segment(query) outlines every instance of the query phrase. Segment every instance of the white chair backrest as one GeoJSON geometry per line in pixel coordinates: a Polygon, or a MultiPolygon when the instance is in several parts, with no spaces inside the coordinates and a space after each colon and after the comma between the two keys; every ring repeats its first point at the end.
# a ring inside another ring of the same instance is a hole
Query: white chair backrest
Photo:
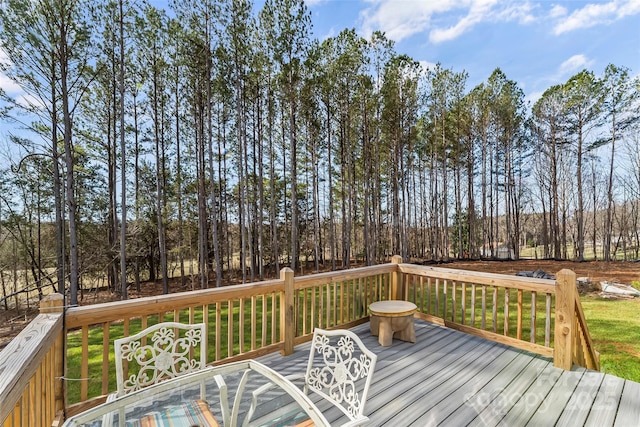
{"type": "Polygon", "coordinates": [[[364,414],[364,407],[375,367],[377,356],[366,348],[358,336],[353,332],[346,330],[324,330],[316,328],[314,332],[305,379],[305,392],[311,390],[336,406],[352,421],[362,419],[363,421],[368,419],[364,414]]]}
{"type": "Polygon", "coordinates": [[[197,324],[185,324],[174,322],[166,322],[151,326],[136,334],[123,338],[114,340],[115,350],[117,388],[117,397],[170,378],[198,370],[206,366],[206,327],[205,323],[197,324]],[[125,380],[124,375],[124,363],[125,359],[130,367],[133,362],[138,365],[125,380]]]}

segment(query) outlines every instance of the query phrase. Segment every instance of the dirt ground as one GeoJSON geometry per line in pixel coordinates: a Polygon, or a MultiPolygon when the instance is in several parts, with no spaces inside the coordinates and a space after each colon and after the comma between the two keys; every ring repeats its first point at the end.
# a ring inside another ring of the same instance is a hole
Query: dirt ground
{"type": "MultiPolygon", "coordinates": [[[[454,261],[446,263],[431,264],[431,265],[449,268],[508,274],[515,274],[521,271],[534,271],[540,269],[553,275],[562,269],[572,269],[578,277],[588,277],[593,284],[604,280],[627,284],[640,280],[640,262],[607,262],[599,261],[583,262],[544,260],[522,260],[520,261],[454,261]]],[[[29,323],[39,313],[34,309],[28,311],[22,310],[18,312],[14,310],[7,311],[0,308],[0,350],[29,323]]],[[[85,305],[117,300],[116,296],[107,291],[93,291],[82,296],[81,305],[85,305]]],[[[138,293],[133,288],[129,292],[129,298],[135,298],[161,294],[162,288],[160,283],[145,283],[142,288],[142,292],[138,293]]],[[[183,286],[179,280],[175,280],[170,283],[171,292],[178,292],[190,290],[190,285],[183,286]]]]}
{"type": "Polygon", "coordinates": [[[596,261],[582,262],[566,261],[544,260],[522,260],[518,261],[457,261],[440,265],[444,267],[507,274],[515,274],[521,271],[534,271],[540,269],[550,274],[554,274],[563,269],[569,269],[574,271],[578,277],[588,277],[592,283],[603,281],[612,281],[629,285],[635,281],[640,281],[640,262],[612,262],[596,261]]]}

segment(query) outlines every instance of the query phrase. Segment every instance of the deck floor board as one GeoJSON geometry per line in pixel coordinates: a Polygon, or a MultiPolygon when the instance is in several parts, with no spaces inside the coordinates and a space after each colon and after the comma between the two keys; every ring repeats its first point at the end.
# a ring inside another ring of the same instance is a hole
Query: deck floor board
{"type": "Polygon", "coordinates": [[[622,427],[637,424],[640,419],[640,383],[637,383],[629,381],[625,381],[619,407],[614,424],[617,427],[622,427]]]}
{"type": "MultiPolygon", "coordinates": [[[[501,374],[504,370],[516,357],[518,353],[505,351],[493,360],[483,369],[479,372],[475,372],[473,377],[463,386],[459,387],[451,393],[444,397],[427,412],[436,412],[438,419],[443,420],[441,424],[457,426],[456,419],[468,419],[462,413],[466,406],[470,404],[480,391],[484,389],[494,377],[501,374]]],[[[411,425],[420,426],[425,425],[433,416],[429,413],[425,413],[418,417],[411,425]]]]}
{"type": "Polygon", "coordinates": [[[421,426],[426,424],[437,415],[438,420],[444,417],[444,412],[441,410],[434,409],[437,405],[443,402],[449,401],[449,396],[464,387],[476,376],[485,369],[489,369],[491,362],[499,359],[506,350],[500,346],[492,346],[484,352],[485,357],[481,359],[476,359],[474,364],[463,370],[458,370],[442,376],[441,381],[427,393],[422,394],[401,412],[397,415],[393,417],[393,421],[398,421],[398,425],[416,425],[421,426]]]}
{"type": "MultiPolygon", "coordinates": [[[[526,364],[526,368],[522,369],[512,381],[502,389],[494,389],[490,396],[491,400],[488,406],[478,413],[477,417],[472,420],[473,425],[491,426],[495,425],[499,425],[502,420],[512,409],[517,402],[522,399],[528,389],[535,380],[537,374],[547,366],[549,362],[545,360],[534,358],[530,363],[526,364]]],[[[527,356],[521,355],[520,358],[523,359],[527,356]]]]}
{"type": "MultiPolygon", "coordinates": [[[[586,421],[585,426],[590,427],[599,427],[603,425],[613,425],[615,420],[617,410],[620,400],[625,381],[621,378],[609,375],[605,375],[591,410],[586,421]]],[[[640,423],[640,418],[635,421],[640,423]]]]}
{"type": "MultiPolygon", "coordinates": [[[[370,335],[368,322],[353,328],[368,348],[378,355],[376,368],[365,410],[371,421],[367,426],[498,425],[581,425],[586,423],[600,427],[629,425],[638,422],[640,415],[640,384],[577,367],[572,372],[554,368],[552,360],[500,344],[416,319],[415,326],[417,339],[415,344],[394,340],[390,347],[380,347],[377,337],[370,335]]],[[[276,354],[265,355],[259,360],[285,375],[305,372],[310,343],[296,346],[294,354],[286,357],[276,354]]],[[[314,399],[331,423],[347,420],[338,410],[314,399]]]]}
{"type": "Polygon", "coordinates": [[[500,371],[496,371],[495,375],[480,390],[463,388],[465,398],[462,405],[450,416],[443,420],[443,424],[454,427],[468,424],[473,420],[482,412],[497,398],[499,398],[505,387],[515,379],[534,359],[525,357],[518,352],[509,351],[516,356],[500,371]]]}
{"type": "Polygon", "coordinates": [[[525,389],[524,384],[519,393],[511,396],[511,400],[516,401],[502,420],[501,424],[509,426],[519,426],[526,425],[529,421],[536,413],[549,394],[557,380],[561,375],[561,371],[552,367],[552,363],[548,363],[541,369],[538,372],[534,372],[535,376],[529,378],[529,387],[525,389]]]}
{"type": "Polygon", "coordinates": [[[405,380],[394,383],[392,387],[387,389],[385,393],[376,394],[375,398],[377,404],[375,410],[369,416],[381,423],[391,423],[397,426],[410,424],[411,420],[415,418],[419,411],[426,409],[438,397],[439,390],[447,385],[462,368],[459,364],[464,363],[464,359],[459,356],[459,351],[467,352],[476,352],[481,351],[490,357],[494,355],[491,349],[496,348],[489,345],[478,345],[472,341],[458,348],[456,353],[439,359],[437,364],[433,363],[429,365],[421,372],[424,376],[413,373],[406,373],[411,369],[405,369],[405,375],[409,375],[405,380]],[[392,408],[398,408],[403,410],[391,411],[387,410],[390,404],[392,408]],[[448,369],[440,369],[442,363],[448,369]]]}
{"type": "Polygon", "coordinates": [[[603,379],[604,375],[598,372],[588,371],[580,378],[580,381],[571,396],[557,422],[556,426],[560,427],[565,426],[569,427],[584,424],[594,402],[603,379]]]}
{"type": "MultiPolygon", "coordinates": [[[[579,369],[575,371],[562,371],[556,381],[552,384],[552,388],[533,416],[526,425],[531,427],[553,425],[559,419],[567,404],[579,383],[585,371],[584,369],[579,369]]],[[[548,377],[543,380],[550,380],[548,377]]]]}

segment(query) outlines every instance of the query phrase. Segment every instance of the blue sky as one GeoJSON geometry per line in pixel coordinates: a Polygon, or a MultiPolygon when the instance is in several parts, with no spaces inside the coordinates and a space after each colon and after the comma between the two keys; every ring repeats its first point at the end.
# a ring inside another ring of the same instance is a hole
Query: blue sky
{"type": "Polygon", "coordinates": [[[640,73],[640,0],[581,1],[415,0],[312,0],[307,2],[312,14],[315,36],[321,39],[336,35],[344,28],[355,28],[360,35],[367,37],[374,30],[382,30],[395,42],[397,53],[405,53],[426,65],[438,63],[455,71],[467,71],[469,75],[469,89],[486,80],[496,67],[500,67],[509,79],[517,81],[529,100],[534,101],[550,86],[564,82],[571,76],[585,68],[600,74],[609,63],[630,68],[632,76],[640,73]]]}
{"type": "MultiPolygon", "coordinates": [[[[469,89],[486,80],[496,67],[500,67],[511,80],[517,81],[529,100],[534,101],[551,85],[565,82],[569,77],[585,68],[600,74],[609,63],[630,68],[634,76],[640,72],[640,0],[567,1],[479,0],[308,0],[307,4],[311,10],[315,36],[320,39],[337,35],[343,28],[355,28],[358,33],[367,38],[375,30],[382,30],[396,43],[396,52],[407,54],[426,65],[440,63],[446,68],[469,73],[469,89]]],[[[21,90],[0,73],[0,86],[12,95],[19,97],[21,90]]],[[[156,7],[166,7],[168,0],[151,0],[156,7]]]]}

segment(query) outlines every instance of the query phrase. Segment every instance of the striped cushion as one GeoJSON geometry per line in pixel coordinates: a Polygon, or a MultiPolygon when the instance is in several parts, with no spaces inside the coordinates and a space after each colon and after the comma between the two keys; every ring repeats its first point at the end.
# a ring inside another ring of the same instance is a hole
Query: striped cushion
{"type": "Polygon", "coordinates": [[[315,423],[311,420],[305,412],[298,410],[296,410],[269,421],[262,425],[262,427],[314,427],[315,423]]]}
{"type": "Polygon", "coordinates": [[[207,403],[203,400],[195,400],[172,407],[162,412],[154,412],[149,414],[138,420],[127,422],[127,427],[189,427],[193,426],[210,427],[220,427],[209,407],[207,403]]]}

